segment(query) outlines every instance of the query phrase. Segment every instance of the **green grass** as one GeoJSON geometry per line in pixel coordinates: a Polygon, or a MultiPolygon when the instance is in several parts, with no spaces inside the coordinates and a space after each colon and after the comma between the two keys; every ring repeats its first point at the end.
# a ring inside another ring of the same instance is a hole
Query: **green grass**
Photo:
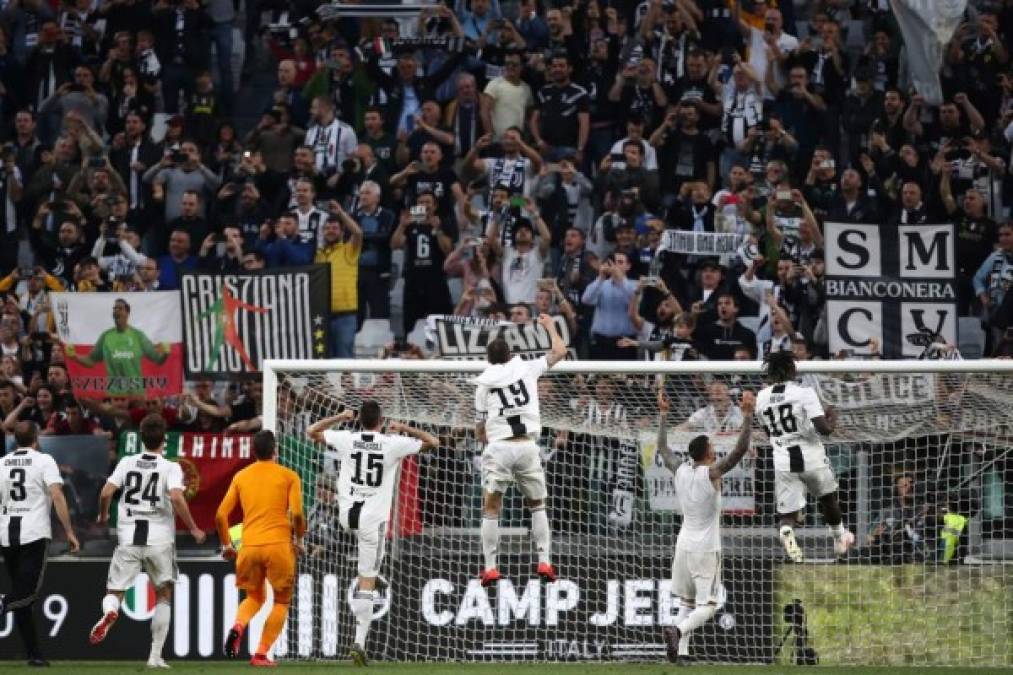
{"type": "MultiPolygon", "coordinates": [[[[795,598],[801,599],[806,607],[812,644],[824,665],[860,663],[902,666],[917,664],[936,665],[956,664],[985,667],[998,663],[1013,664],[1013,619],[1010,615],[1010,586],[1013,582],[1013,568],[1005,566],[973,567],[969,566],[928,568],[920,565],[897,566],[814,566],[782,567],[775,585],[775,607],[781,607],[795,598]]],[[[778,634],[784,630],[778,615],[775,629],[778,634]]]]}
{"type": "MultiPolygon", "coordinates": [[[[670,664],[635,664],[627,663],[605,664],[564,664],[542,663],[535,664],[401,663],[385,663],[371,664],[365,669],[355,669],[348,661],[324,664],[286,663],[280,667],[304,675],[330,675],[337,670],[343,672],[383,673],[413,675],[464,675],[477,674],[490,675],[506,673],[578,675],[584,673],[591,675],[661,674],[684,675],[688,673],[704,675],[731,675],[797,673],[814,672],[818,675],[886,675],[924,673],[938,673],[942,675],[980,675],[984,673],[1013,673],[1008,669],[869,667],[833,667],[801,668],[781,666],[697,666],[690,668],[677,667],[670,664]]],[[[107,672],[149,672],[141,662],[53,662],[53,666],[46,673],[73,672],[82,675],[96,675],[107,672]]],[[[177,661],[171,663],[170,675],[186,675],[192,673],[250,672],[250,668],[243,662],[222,662],[218,661],[196,662],[177,661]]],[[[0,668],[4,673],[39,670],[0,661],[0,668]]]]}

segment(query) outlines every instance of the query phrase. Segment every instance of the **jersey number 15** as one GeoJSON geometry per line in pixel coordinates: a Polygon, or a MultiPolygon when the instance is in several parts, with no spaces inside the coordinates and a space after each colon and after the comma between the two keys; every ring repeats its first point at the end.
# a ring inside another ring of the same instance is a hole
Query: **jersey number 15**
{"type": "Polygon", "coordinates": [[[352,477],[352,482],[358,485],[365,485],[369,487],[376,487],[381,484],[383,475],[383,455],[377,454],[367,454],[364,463],[363,458],[364,453],[360,452],[353,452],[350,456],[354,464],[354,473],[352,477]]]}

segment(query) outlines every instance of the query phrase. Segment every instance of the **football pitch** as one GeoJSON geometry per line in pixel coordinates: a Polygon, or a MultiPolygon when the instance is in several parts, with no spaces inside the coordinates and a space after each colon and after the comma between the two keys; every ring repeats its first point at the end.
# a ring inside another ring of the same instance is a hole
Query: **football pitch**
{"type": "MultiPolygon", "coordinates": [[[[511,664],[505,663],[371,663],[365,668],[356,668],[349,662],[338,661],[323,663],[279,663],[279,669],[303,675],[323,675],[336,672],[388,673],[402,675],[490,675],[505,673],[579,675],[662,674],[741,675],[812,672],[818,675],[893,675],[923,673],[938,673],[942,675],[977,675],[997,673],[1013,673],[1013,669],[942,667],[799,667],[780,664],[768,666],[738,666],[696,665],[685,667],[668,664],[618,663],[603,664],[581,663],[572,664],[544,663],[511,664]]],[[[52,667],[41,672],[73,672],[79,675],[96,675],[107,672],[166,672],[178,675],[197,673],[215,674],[254,671],[243,660],[198,662],[178,661],[172,662],[170,671],[155,671],[146,669],[143,662],[52,661],[52,667]]],[[[2,672],[39,672],[20,663],[0,662],[2,672]]]]}

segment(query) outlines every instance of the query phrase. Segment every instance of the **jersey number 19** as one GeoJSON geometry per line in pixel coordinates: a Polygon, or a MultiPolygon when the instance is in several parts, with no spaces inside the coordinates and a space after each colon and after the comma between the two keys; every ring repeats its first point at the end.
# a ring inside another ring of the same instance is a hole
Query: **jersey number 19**
{"type": "Polygon", "coordinates": [[[505,388],[494,388],[490,391],[497,395],[500,400],[502,408],[521,407],[529,403],[530,399],[530,395],[522,379],[517,382],[505,388]],[[511,395],[508,401],[507,392],[511,395]]]}

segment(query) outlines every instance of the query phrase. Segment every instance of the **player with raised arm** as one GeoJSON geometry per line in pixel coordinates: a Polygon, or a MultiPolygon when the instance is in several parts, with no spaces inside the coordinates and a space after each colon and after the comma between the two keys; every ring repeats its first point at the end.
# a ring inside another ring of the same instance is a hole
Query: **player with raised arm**
{"type": "Polygon", "coordinates": [[[510,347],[501,336],[487,344],[487,359],[490,364],[476,380],[475,406],[477,415],[476,438],[486,444],[480,460],[484,495],[481,535],[485,566],[480,576],[482,586],[490,586],[502,577],[497,566],[499,538],[499,522],[503,493],[510,483],[515,483],[524,496],[531,515],[531,531],[538,558],[537,575],[549,582],[556,581],[556,572],[550,561],[550,546],[551,534],[545,502],[547,496],[545,474],[536,440],[541,434],[541,425],[537,379],[566,356],[566,347],[550,315],[540,314],[538,324],[548,332],[552,344],[547,355],[527,362],[518,356],[511,357],[510,347]]]}
{"type": "Polygon", "coordinates": [[[750,447],[752,416],[756,402],[754,393],[747,391],[742,394],[741,407],[744,418],[736,445],[730,454],[719,460],[708,436],[700,435],[692,439],[688,447],[690,462],[681,462],[667,444],[667,416],[670,405],[663,395],[659,396],[659,428],[656,446],[665,465],[675,475],[675,490],[683,515],[682,526],[679,531],[672,567],[672,591],[681,599],[675,625],[664,629],[668,660],[674,663],[682,656],[688,656],[689,634],[714,616],[721,598],[721,478],[739,463],[750,447]]]}
{"type": "Polygon", "coordinates": [[[13,432],[17,448],[0,460],[0,547],[4,560],[4,566],[11,583],[11,592],[0,596],[0,620],[7,611],[11,612],[25,648],[29,666],[49,666],[39,648],[33,610],[42,582],[48,556],[49,543],[52,537],[51,512],[54,508],[67,537],[71,554],[79,551],[79,543],[73,531],[67,504],[62,490],[63,482],[57,463],[51,456],[38,451],[38,429],[33,421],[18,421],[13,432]]]}
{"type": "Polygon", "coordinates": [[[358,416],[362,431],[335,430],[330,428],[336,424],[351,422],[356,416],[350,409],[312,424],[307,429],[307,434],[313,442],[324,443],[336,451],[340,462],[337,485],[339,509],[339,522],[343,530],[355,533],[358,541],[358,584],[350,604],[356,619],[355,639],[348,653],[357,666],[367,665],[366,641],[373,614],[376,583],[384,553],[385,539],[400,461],[423,450],[439,447],[439,440],[434,435],[395,421],[387,422],[388,433],[381,433],[384,422],[380,405],[374,400],[363,401],[358,416]]]}
{"type": "Polygon", "coordinates": [[[152,642],[147,666],[159,668],[169,668],[162,657],[162,649],[170,626],[172,589],[178,577],[175,549],[175,514],[178,514],[197,542],[202,544],[206,535],[195,523],[183,495],[184,484],[182,470],[178,463],[167,460],[162,456],[166,431],[166,420],[158,414],[149,414],[140,423],[140,437],[145,451],[122,458],[101,490],[98,522],[103,525],[108,521],[111,502],[115,492],[120,491],[117,518],[118,541],[109,568],[106,594],[102,600],[102,616],[90,632],[89,640],[93,645],[102,642],[117,619],[124,592],[132,586],[135,578],[143,568],[156,590],[156,603],[151,623],[152,642]]]}
{"type": "Polygon", "coordinates": [[[832,409],[825,412],[816,393],[812,388],[798,384],[795,357],[792,351],[776,351],[764,357],[765,376],[770,385],[761,390],[757,397],[756,416],[768,435],[773,451],[775,478],[776,506],[780,519],[780,537],[789,558],[795,562],[803,562],[804,555],[795,538],[794,529],[806,504],[806,491],[817,498],[820,510],[834,540],[834,550],[837,555],[844,555],[854,542],[854,535],[844,527],[842,512],[837,495],[838,485],[819,435],[828,436],[833,433],[835,421],[832,409]]]}
{"type": "Polygon", "coordinates": [[[216,528],[223,545],[222,554],[225,560],[236,560],[235,585],[246,593],[236,612],[235,622],[226,637],[224,652],[227,657],[234,658],[239,654],[241,640],[250,621],[266,602],[266,583],[270,583],[273,593],[273,604],[264,623],[259,643],[250,660],[250,665],[257,667],[273,667],[277,665],[267,654],[282,631],[287,617],[296,574],[296,556],[304,552],[303,540],[306,530],[300,479],[298,473],[277,463],[277,445],[274,432],[262,429],[253,436],[255,462],[236,473],[215,515],[216,528]],[[231,537],[228,519],[237,506],[241,509],[243,518],[241,550],[237,552],[231,537]]]}

